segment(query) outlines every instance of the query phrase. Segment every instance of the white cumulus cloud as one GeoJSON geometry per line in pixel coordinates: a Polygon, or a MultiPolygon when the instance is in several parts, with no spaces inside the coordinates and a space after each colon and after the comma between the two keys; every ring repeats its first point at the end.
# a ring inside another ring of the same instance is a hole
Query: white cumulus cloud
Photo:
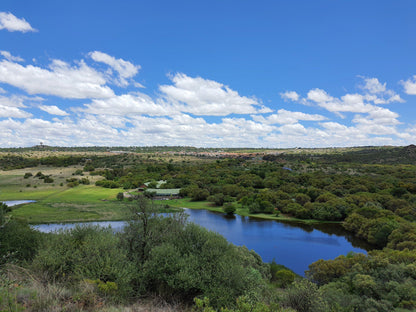
{"type": "Polygon", "coordinates": [[[89,52],[89,56],[96,62],[100,62],[108,65],[120,75],[116,81],[117,84],[124,87],[128,85],[129,83],[127,79],[134,77],[137,74],[141,67],[139,65],[135,65],[130,62],[126,61],[122,59],[118,59],[105,53],[98,51],[89,52]]]}
{"type": "Polygon", "coordinates": [[[221,83],[212,80],[204,79],[200,77],[193,78],[181,73],[179,73],[170,78],[174,85],[163,85],[159,87],[160,91],[165,95],[167,101],[177,103],[180,111],[197,115],[226,116],[230,114],[254,114],[271,112],[270,109],[261,105],[257,99],[239,95],[238,92],[221,83]]]}
{"type": "Polygon", "coordinates": [[[294,101],[298,101],[300,96],[299,95],[297,92],[293,91],[287,91],[279,94],[286,102],[287,100],[294,101]]]}
{"type": "Polygon", "coordinates": [[[117,116],[129,116],[141,114],[156,116],[162,116],[176,113],[172,106],[160,101],[157,103],[150,97],[142,93],[137,92],[135,93],[125,94],[106,99],[95,99],[90,103],[84,105],[85,108],[77,109],[80,111],[91,114],[100,115],[98,114],[117,116]]]}
{"type": "Polygon", "coordinates": [[[1,55],[9,61],[16,62],[23,62],[24,60],[23,58],[16,56],[10,55],[12,54],[8,51],[0,51],[0,55],[1,55]]]}
{"type": "Polygon", "coordinates": [[[62,110],[55,105],[40,105],[38,108],[52,115],[65,116],[69,115],[68,113],[62,110]]]}
{"type": "Polygon", "coordinates": [[[28,118],[32,116],[33,115],[23,110],[16,107],[12,107],[6,106],[0,104],[0,118],[10,118],[8,117],[17,118],[28,118]]]}
{"type": "Polygon", "coordinates": [[[415,75],[412,77],[405,81],[401,81],[402,86],[403,85],[405,93],[411,95],[416,95],[416,75],[415,75]]]}
{"type": "Polygon", "coordinates": [[[60,60],[53,60],[48,69],[43,68],[31,65],[25,66],[6,60],[0,61],[0,82],[6,83],[24,90],[30,94],[37,94],[52,95],[64,98],[80,99],[87,98],[106,98],[114,96],[113,92],[109,87],[105,86],[106,81],[101,73],[86,65],[83,61],[79,62],[77,66],[71,66],[67,63],[60,60]]]}
{"type": "Polygon", "coordinates": [[[11,13],[5,12],[0,12],[0,30],[5,29],[11,32],[17,31],[22,32],[35,32],[36,30],[23,18],[18,18],[11,13]]]}
{"type": "Polygon", "coordinates": [[[364,80],[365,84],[362,87],[362,89],[366,90],[371,93],[373,94],[385,92],[386,90],[386,83],[383,84],[379,82],[380,81],[376,78],[364,78],[364,80]]]}
{"type": "Polygon", "coordinates": [[[301,120],[304,121],[321,121],[327,119],[326,117],[318,114],[308,114],[301,112],[294,112],[283,109],[277,110],[277,114],[273,114],[264,118],[262,115],[253,115],[252,118],[257,121],[267,124],[294,124],[301,120]]]}

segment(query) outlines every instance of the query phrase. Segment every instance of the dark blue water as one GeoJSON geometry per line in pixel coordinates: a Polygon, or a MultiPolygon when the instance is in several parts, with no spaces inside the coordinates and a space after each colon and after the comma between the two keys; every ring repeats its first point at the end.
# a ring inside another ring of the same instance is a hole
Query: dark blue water
{"type": "MultiPolygon", "coordinates": [[[[200,210],[185,209],[190,221],[196,223],[208,229],[219,233],[225,237],[228,241],[240,246],[245,245],[248,249],[252,249],[258,253],[265,262],[275,261],[288,267],[298,274],[304,275],[304,271],[308,269],[308,265],[320,259],[332,259],[338,256],[352,251],[365,253],[370,247],[363,242],[355,239],[338,225],[320,225],[315,227],[298,224],[287,224],[270,220],[264,220],[240,216],[228,217],[223,214],[200,210]]],[[[48,232],[63,228],[73,228],[75,224],[46,224],[33,226],[39,231],[48,232]]],[[[127,222],[119,221],[117,222],[90,222],[86,224],[98,224],[104,226],[110,226],[116,231],[121,231],[127,222]]]]}
{"type": "Polygon", "coordinates": [[[320,259],[332,259],[342,254],[346,254],[351,251],[366,253],[366,249],[370,247],[364,242],[352,239],[352,236],[342,229],[340,225],[321,225],[317,228],[298,224],[287,224],[276,221],[237,216],[233,217],[228,217],[225,215],[202,210],[186,210],[190,215],[189,220],[221,234],[229,241],[240,246],[244,245],[249,249],[253,249],[262,257],[263,261],[268,262],[273,260],[288,267],[298,274],[304,275],[304,271],[308,269],[308,265],[320,259]]]}

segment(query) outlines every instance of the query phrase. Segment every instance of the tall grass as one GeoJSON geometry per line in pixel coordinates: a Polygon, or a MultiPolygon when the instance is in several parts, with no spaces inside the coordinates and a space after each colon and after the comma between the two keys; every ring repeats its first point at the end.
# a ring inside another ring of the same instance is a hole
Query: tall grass
{"type": "Polygon", "coordinates": [[[66,284],[55,282],[44,282],[42,278],[33,274],[30,270],[19,266],[9,264],[0,271],[0,311],[9,312],[21,311],[38,312],[57,312],[64,311],[68,312],[91,311],[116,312],[168,312],[191,311],[191,308],[179,303],[168,303],[160,298],[156,297],[124,305],[116,305],[111,302],[106,300],[93,284],[86,281],[67,287],[71,284],[66,284]]]}

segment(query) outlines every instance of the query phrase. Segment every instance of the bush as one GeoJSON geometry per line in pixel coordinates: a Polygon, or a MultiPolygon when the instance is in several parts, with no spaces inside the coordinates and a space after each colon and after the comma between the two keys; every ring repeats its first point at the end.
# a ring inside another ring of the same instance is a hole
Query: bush
{"type": "Polygon", "coordinates": [[[89,185],[90,183],[89,179],[87,178],[83,178],[79,180],[79,183],[86,185],[89,185]]]}
{"type": "Polygon", "coordinates": [[[225,201],[225,197],[223,193],[217,193],[219,194],[212,195],[207,198],[208,201],[212,202],[217,206],[221,206],[223,205],[225,201]]]}
{"type": "Polygon", "coordinates": [[[49,176],[45,176],[44,181],[44,183],[53,183],[54,181],[54,179],[49,176]]]}
{"type": "MultiPolygon", "coordinates": [[[[13,219],[7,220],[7,222],[3,215],[3,219],[0,225],[0,264],[2,264],[6,261],[9,262],[13,260],[18,261],[27,261],[33,258],[37,250],[40,240],[40,234],[36,231],[30,228],[30,227],[25,221],[13,219]]],[[[4,208],[0,208],[4,211],[4,208]]]]}
{"type": "Polygon", "coordinates": [[[265,284],[264,280],[260,272],[251,266],[245,267],[242,262],[243,257],[252,257],[248,251],[241,254],[237,251],[237,247],[230,244],[220,235],[206,230],[194,224],[189,224],[183,230],[178,237],[173,237],[168,241],[151,249],[149,256],[142,269],[146,289],[152,291],[166,299],[178,299],[189,303],[196,296],[208,296],[215,307],[230,306],[238,296],[245,295],[258,296],[265,284]]]}
{"type": "Polygon", "coordinates": [[[109,180],[100,180],[95,183],[96,186],[99,186],[107,188],[119,188],[120,186],[118,182],[109,180]]]}
{"type": "Polygon", "coordinates": [[[75,175],[83,175],[83,170],[79,169],[78,169],[72,174],[75,175]]]}
{"type": "Polygon", "coordinates": [[[233,215],[235,213],[236,209],[235,205],[231,203],[226,203],[223,208],[223,210],[226,214],[231,215],[233,215]]]}
{"type": "Polygon", "coordinates": [[[87,171],[91,172],[95,170],[95,167],[91,164],[86,164],[83,169],[83,171],[87,171]]]}
{"type": "Polygon", "coordinates": [[[109,228],[101,228],[97,226],[77,226],[71,230],[61,231],[56,234],[49,234],[48,238],[41,247],[33,262],[33,268],[43,276],[47,277],[48,281],[63,281],[70,280],[79,282],[85,279],[98,280],[104,283],[115,283],[117,289],[113,289],[112,298],[117,300],[121,300],[131,295],[131,281],[134,277],[132,264],[128,261],[126,251],[120,248],[119,237],[109,228]]]}
{"type": "Polygon", "coordinates": [[[295,281],[285,294],[285,297],[283,301],[284,306],[292,308],[299,312],[308,312],[329,311],[326,303],[321,296],[316,285],[309,281],[304,279],[300,281],[295,281]]]}
{"type": "Polygon", "coordinates": [[[200,189],[198,188],[193,191],[191,195],[192,197],[192,201],[202,201],[207,199],[209,195],[209,191],[205,189],[200,189]]]}
{"type": "Polygon", "coordinates": [[[154,294],[160,296],[165,300],[188,302],[191,303],[195,296],[209,297],[212,305],[217,308],[224,306],[231,306],[235,304],[235,299],[242,295],[247,295],[254,302],[259,298],[262,290],[265,286],[265,279],[269,271],[267,265],[263,264],[260,257],[246,248],[237,247],[227,242],[225,238],[218,234],[207,230],[195,224],[185,224],[182,214],[167,217],[163,217],[155,213],[155,207],[140,197],[138,204],[133,211],[134,220],[125,229],[123,235],[123,242],[127,249],[129,257],[134,263],[138,276],[136,289],[142,294],[154,294]]]}
{"type": "Polygon", "coordinates": [[[119,192],[116,197],[118,199],[116,200],[122,201],[124,198],[124,194],[121,192],[119,192]]]}

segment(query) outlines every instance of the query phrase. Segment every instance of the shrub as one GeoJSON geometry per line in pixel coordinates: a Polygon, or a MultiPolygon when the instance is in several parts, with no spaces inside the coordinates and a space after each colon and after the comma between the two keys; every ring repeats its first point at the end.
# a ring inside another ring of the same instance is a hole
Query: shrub
{"type": "Polygon", "coordinates": [[[295,281],[285,294],[285,297],[283,301],[284,306],[290,307],[294,309],[299,312],[309,312],[328,311],[328,307],[327,307],[325,302],[321,296],[316,285],[311,282],[307,280],[303,280],[299,281],[295,281]]]}
{"type": "MultiPolygon", "coordinates": [[[[30,260],[35,256],[40,239],[40,234],[36,231],[30,228],[30,227],[24,220],[11,219],[6,222],[4,216],[0,226],[0,264],[5,261],[9,261],[14,260],[19,261],[30,260]]],[[[4,208],[0,208],[4,211],[4,208]]]]}
{"type": "Polygon", "coordinates": [[[125,229],[123,235],[123,244],[127,248],[129,257],[135,264],[138,276],[136,289],[142,294],[155,294],[167,300],[191,302],[195,296],[209,297],[212,305],[217,308],[224,306],[234,306],[236,298],[242,295],[247,295],[254,303],[265,286],[265,279],[269,271],[267,265],[263,264],[260,257],[246,248],[237,247],[227,242],[225,238],[218,234],[207,230],[195,224],[185,224],[181,213],[166,218],[156,214],[154,205],[146,202],[144,198],[139,198],[138,206],[132,211],[134,219],[125,229]]]}
{"type": "Polygon", "coordinates": [[[107,188],[119,188],[120,186],[118,182],[109,180],[100,180],[95,183],[96,186],[99,186],[107,188]]]}
{"type": "Polygon", "coordinates": [[[115,283],[116,287],[112,287],[111,295],[112,299],[121,300],[128,297],[131,293],[131,281],[133,277],[133,269],[132,265],[128,260],[125,250],[119,247],[119,237],[113,234],[111,228],[101,228],[97,226],[76,226],[74,229],[62,231],[56,234],[49,234],[49,238],[43,244],[33,262],[34,269],[49,280],[65,281],[66,280],[81,281],[85,279],[98,280],[104,283],[115,283]]]}
{"type": "Polygon", "coordinates": [[[28,179],[28,178],[33,176],[33,174],[29,172],[28,172],[24,174],[24,179],[28,179]]]}
{"type": "Polygon", "coordinates": [[[209,191],[205,189],[200,189],[198,188],[193,191],[191,195],[192,197],[192,201],[201,201],[206,200],[209,195],[209,191]]]}
{"type": "Polygon", "coordinates": [[[287,287],[294,282],[296,276],[295,272],[294,274],[291,270],[285,269],[284,269],[277,271],[275,274],[276,284],[278,287],[285,288],[287,287]]]}
{"type": "Polygon", "coordinates": [[[44,183],[53,183],[54,181],[54,179],[49,176],[45,176],[44,181],[44,183]]]}
{"type": "Polygon", "coordinates": [[[89,185],[90,183],[89,179],[87,178],[83,178],[79,180],[80,183],[85,185],[89,185]]]}
{"type": "Polygon", "coordinates": [[[124,194],[121,192],[119,192],[116,197],[118,199],[116,200],[122,201],[124,198],[124,194]]]}
{"type": "Polygon", "coordinates": [[[83,170],[79,169],[78,169],[71,175],[83,175],[83,170]]]}
{"type": "Polygon", "coordinates": [[[226,214],[231,215],[233,215],[235,213],[236,209],[235,205],[231,203],[226,203],[223,208],[223,210],[226,214]]]}

